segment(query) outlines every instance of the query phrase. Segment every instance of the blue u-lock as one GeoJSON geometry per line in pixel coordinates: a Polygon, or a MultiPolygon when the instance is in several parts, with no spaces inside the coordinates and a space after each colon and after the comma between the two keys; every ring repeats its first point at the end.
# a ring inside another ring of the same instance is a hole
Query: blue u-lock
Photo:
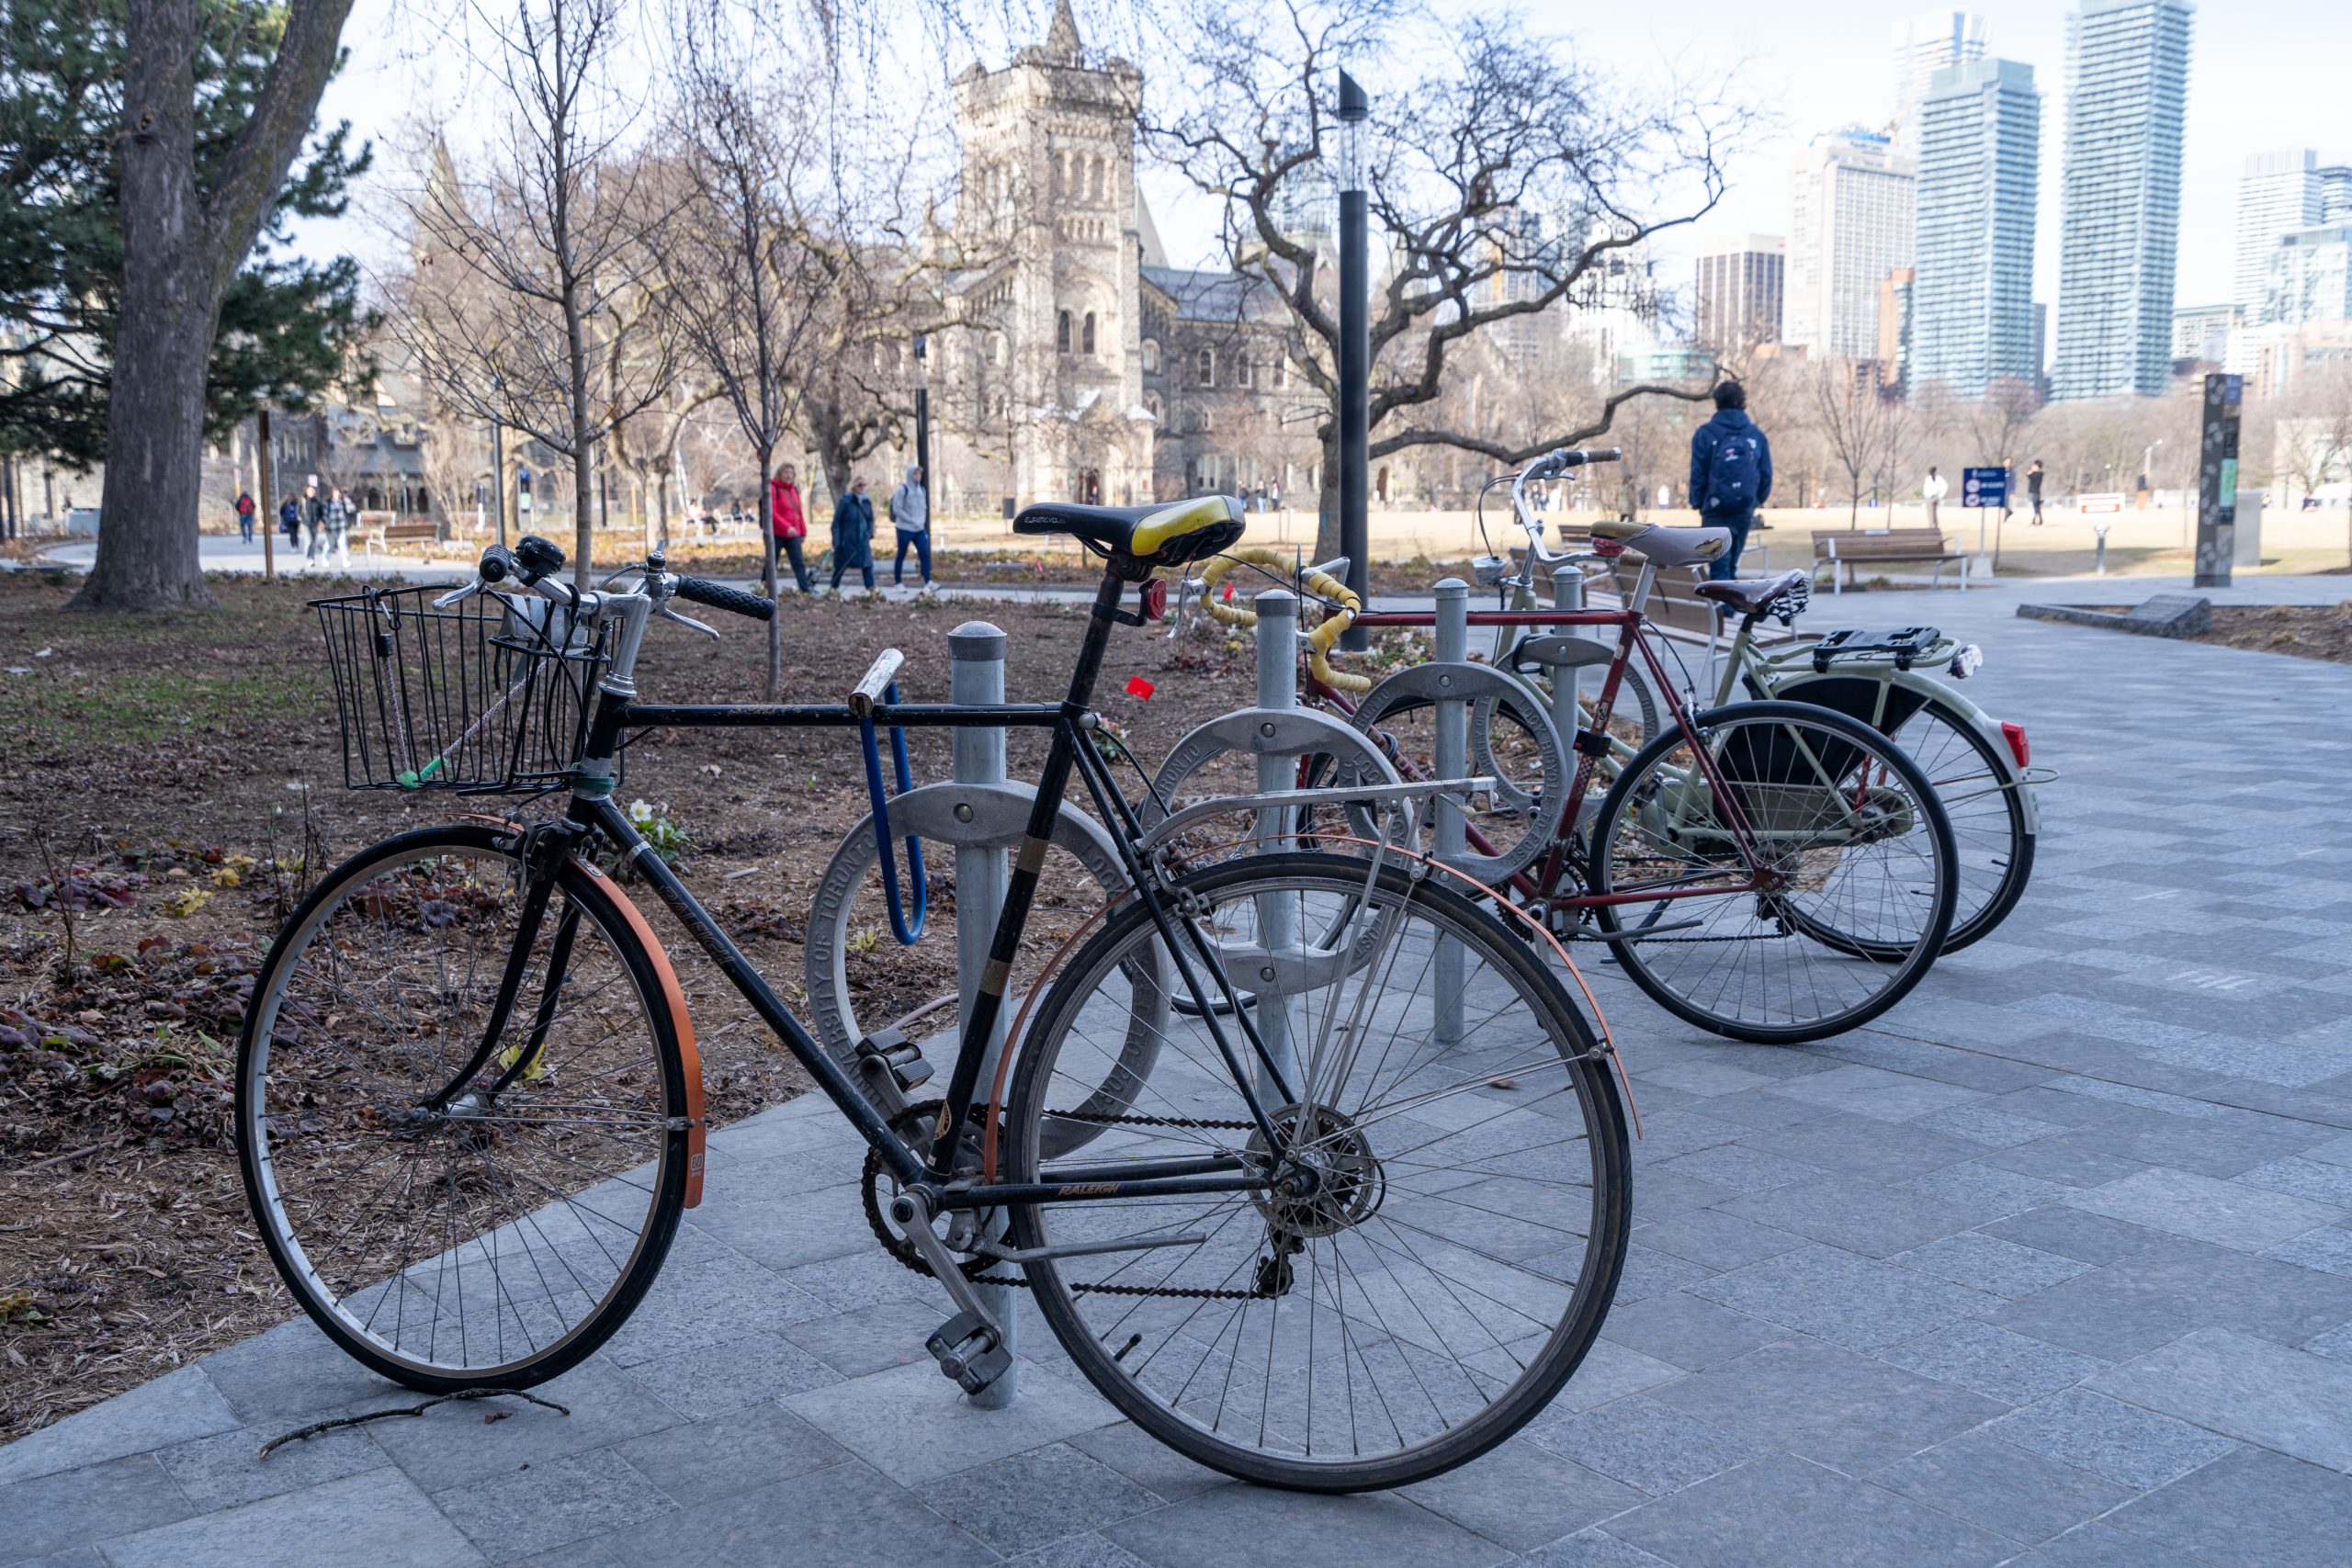
{"type": "MultiPolygon", "coordinates": [[[[887,795],[882,773],[876,723],[870,714],[859,720],[873,820],[886,900],[894,936],[900,945],[911,946],[922,937],[927,913],[927,891],[920,839],[910,835],[904,840],[912,880],[912,912],[903,911],[895,856],[892,849],[887,795]]],[[[911,789],[910,767],[903,728],[892,725],[890,731],[898,792],[902,795],[911,789]]],[[[884,705],[894,705],[898,698],[895,681],[884,691],[884,705]]]]}

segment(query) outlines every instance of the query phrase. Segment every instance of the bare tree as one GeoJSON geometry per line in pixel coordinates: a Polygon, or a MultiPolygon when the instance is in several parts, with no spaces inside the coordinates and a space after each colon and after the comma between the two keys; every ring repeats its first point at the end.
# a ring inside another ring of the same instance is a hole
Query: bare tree
{"type": "Polygon", "coordinates": [[[1859,509],[1868,481],[1880,471],[1889,439],[1893,403],[1882,396],[1873,378],[1851,360],[1832,356],[1815,365],[1807,388],[1811,419],[1831,460],[1847,479],[1849,497],[1849,527],[1859,527],[1859,509]]]}
{"type": "Polygon", "coordinates": [[[1385,260],[1371,310],[1373,458],[1430,445],[1454,446],[1508,464],[1604,433],[1621,405],[1641,395],[1704,396],[1685,387],[1621,388],[1578,423],[1500,438],[1433,421],[1452,355],[1481,334],[1572,307],[1609,259],[1713,209],[1723,190],[1723,159],[1739,115],[1672,87],[1637,91],[1611,82],[1502,14],[1426,19],[1410,0],[1281,0],[1253,6],[1199,0],[1182,14],[1183,45],[1168,62],[1176,77],[1147,104],[1140,126],[1150,148],[1226,207],[1231,264],[1277,289],[1295,323],[1294,363],[1333,410],[1321,425],[1327,533],[1336,529],[1338,315],[1328,256],[1289,218],[1337,164],[1337,65],[1372,83],[1376,109],[1363,134],[1370,226],[1385,260]],[[1380,91],[1379,72],[1395,65],[1393,89],[1380,91]]]}
{"type": "Polygon", "coordinates": [[[400,326],[421,369],[448,401],[529,435],[571,464],[575,581],[591,581],[597,446],[620,423],[663,394],[673,370],[659,316],[643,309],[645,280],[665,214],[640,162],[623,156],[636,106],[616,82],[624,0],[520,0],[510,14],[476,0],[469,17],[484,39],[475,57],[503,99],[504,117],[483,175],[469,182],[444,144],[435,141],[433,170],[411,212],[424,255],[405,291],[400,326]]]}
{"type": "MultiPolygon", "coordinates": [[[[808,383],[797,376],[822,329],[821,292],[831,280],[824,231],[844,227],[827,197],[832,186],[817,152],[819,117],[803,115],[761,64],[802,40],[776,36],[757,14],[739,16],[720,0],[684,11],[676,42],[679,98],[673,128],[689,197],[673,243],[665,248],[664,309],[672,314],[681,344],[729,413],[755,457],[755,502],[772,603],[781,604],[781,583],[769,482],[778,446],[797,417],[808,383]]],[[[781,616],[770,615],[766,694],[773,702],[782,684],[781,616]]]]}

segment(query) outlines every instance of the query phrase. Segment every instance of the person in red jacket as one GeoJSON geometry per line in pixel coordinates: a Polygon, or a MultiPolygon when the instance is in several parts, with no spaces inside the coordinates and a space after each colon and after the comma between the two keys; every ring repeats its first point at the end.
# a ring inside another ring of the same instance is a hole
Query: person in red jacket
{"type": "MultiPolygon", "coordinates": [[[[805,595],[811,592],[812,584],[804,559],[803,546],[807,526],[801,496],[797,485],[797,468],[786,462],[771,481],[772,527],[778,552],[788,559],[800,592],[805,595]]],[[[767,578],[763,568],[763,584],[767,578]]]]}

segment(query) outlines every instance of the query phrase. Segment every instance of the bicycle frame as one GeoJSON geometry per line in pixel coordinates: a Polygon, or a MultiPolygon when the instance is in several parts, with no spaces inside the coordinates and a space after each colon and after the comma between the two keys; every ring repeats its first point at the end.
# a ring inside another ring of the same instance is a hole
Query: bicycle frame
{"type": "MultiPolygon", "coordinates": [[[[1126,581],[1113,565],[1097,592],[1067,696],[1059,704],[947,705],[676,705],[639,702],[625,678],[602,687],[553,856],[531,869],[521,926],[483,1043],[442,1093],[451,1098],[486,1066],[511,1010],[551,893],[557,860],[586,838],[602,834],[638,870],[742,997],[903,1185],[923,1191],[933,1210],[1264,1190],[1271,1179],[1247,1170],[1238,1156],[1102,1164],[1057,1169],[1054,1182],[984,1184],[959,1179],[953,1167],[1030,913],[1047,847],[1073,768],[1096,806],[1120,829],[1113,834],[1135,892],[1143,899],[1268,1149],[1282,1143],[1244,1058],[1252,1059],[1286,1098],[1295,1098],[1245,1008],[1227,1010],[1245,1039],[1237,1048],[1206,996],[1187,946],[1223,995],[1230,992],[1214,950],[1192,922],[1171,917],[1136,844],[1144,830],[1085,735],[1094,717],[1088,706],[1126,581]],[[611,766],[627,730],[648,728],[854,728],[868,719],[883,728],[943,728],[994,727],[1049,729],[1052,739],[1024,837],[1016,852],[976,1004],[966,1020],[928,1165],[893,1130],[847,1070],[820,1043],[676,874],[650,846],[612,797],[611,766]]],[[[560,926],[545,990],[555,996],[569,942],[560,926]]],[[[529,1058],[526,1048],[509,1069],[509,1077],[529,1058]]]]}

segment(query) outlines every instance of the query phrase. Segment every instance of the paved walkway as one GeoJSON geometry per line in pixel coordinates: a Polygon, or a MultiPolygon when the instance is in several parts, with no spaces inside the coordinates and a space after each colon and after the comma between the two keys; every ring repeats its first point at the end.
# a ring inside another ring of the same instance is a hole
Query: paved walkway
{"type": "Polygon", "coordinates": [[[0,1556],[62,1564],[639,1562],[675,1553],[715,1563],[1288,1564],[2256,1564],[2342,1563],[2352,1524],[2352,839],[2343,808],[2352,669],[2018,620],[2007,594],[1846,600],[1871,622],[1935,618],[1989,647],[1975,691],[2066,775],[2044,794],[2041,866],[2026,904],[1996,937],[1947,962],[1880,1026],[1805,1049],[1735,1046],[1681,1029],[1600,976],[1640,1096],[1634,1250],[1603,1342],[1536,1427],[1464,1472],[1396,1495],[1319,1500],[1235,1486],[1156,1448],[1069,1375],[1033,1321],[1023,1402],[1005,1414],[967,1409],[921,1351],[940,1306],[865,1241],[846,1185],[854,1152],[821,1105],[796,1102],[714,1137],[708,1192],[640,1315],[597,1358],[546,1390],[572,1414],[523,1407],[494,1424],[469,1404],[335,1433],[254,1460],[262,1439],[334,1413],[404,1402],[297,1321],[0,1450],[0,1556]]]}

